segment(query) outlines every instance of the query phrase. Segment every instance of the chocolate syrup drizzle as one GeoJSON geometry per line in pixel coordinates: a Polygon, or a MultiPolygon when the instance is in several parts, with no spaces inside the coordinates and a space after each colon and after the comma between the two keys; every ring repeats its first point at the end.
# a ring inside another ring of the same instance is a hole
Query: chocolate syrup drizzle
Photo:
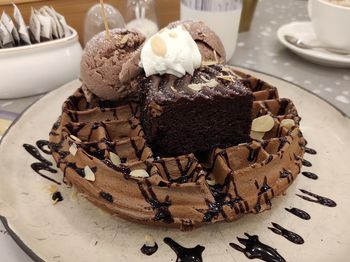
{"type": "Polygon", "coordinates": [[[307,201],[316,203],[329,207],[334,207],[337,205],[336,202],[328,198],[312,193],[303,189],[299,189],[300,191],[308,196],[301,195],[299,194],[295,194],[298,196],[303,199],[307,201]],[[310,196],[314,198],[307,197],[310,196]]]}
{"type": "Polygon", "coordinates": [[[317,151],[311,148],[305,147],[305,153],[312,154],[312,155],[316,155],[317,153],[317,151]]]}
{"type": "Polygon", "coordinates": [[[158,249],[158,245],[156,242],[154,246],[148,246],[145,244],[140,248],[142,249],[140,249],[142,253],[148,256],[150,256],[154,254],[158,249]]]}
{"type": "Polygon", "coordinates": [[[243,246],[244,244],[244,248],[234,243],[229,243],[231,247],[245,254],[246,258],[253,259],[257,258],[267,262],[285,262],[285,260],[277,251],[277,250],[259,241],[259,237],[256,235],[252,235],[252,236],[247,233],[243,233],[249,238],[247,239],[237,237],[237,239],[243,246]]]}
{"type": "Polygon", "coordinates": [[[276,234],[283,236],[283,237],[292,242],[296,244],[303,244],[304,242],[303,238],[299,235],[293,232],[288,230],[281,226],[276,223],[272,222],[273,227],[268,227],[268,229],[269,229],[276,234]]]}
{"type": "Polygon", "coordinates": [[[319,179],[318,178],[318,177],[315,173],[304,171],[303,170],[302,175],[303,175],[308,178],[315,180],[319,179]]]}
{"type": "Polygon", "coordinates": [[[192,180],[194,174],[197,170],[196,168],[198,163],[194,161],[193,157],[189,156],[187,158],[187,163],[185,167],[182,166],[179,158],[175,158],[176,163],[178,168],[180,172],[180,176],[176,178],[172,178],[166,164],[164,160],[159,157],[158,157],[152,162],[154,163],[158,163],[161,165],[166,177],[169,182],[174,183],[187,183],[187,182],[192,180]],[[190,173],[190,169],[194,166],[192,165],[196,165],[191,172],[190,173]]]}
{"type": "MultiPolygon", "coordinates": [[[[76,164],[74,163],[66,163],[66,165],[64,169],[64,177],[66,176],[66,172],[68,168],[70,168],[74,170],[78,175],[84,178],[85,176],[84,168],[78,168],[76,164]]],[[[95,172],[94,170],[91,171],[95,172]]]]}
{"type": "MultiPolygon", "coordinates": [[[[271,206],[271,202],[268,196],[268,191],[271,190],[272,197],[274,194],[273,190],[267,183],[267,178],[265,175],[264,180],[264,181],[260,188],[258,195],[257,203],[256,203],[255,207],[255,211],[258,212],[261,210],[261,197],[263,196],[266,205],[271,206]]],[[[255,181],[255,185],[257,186],[257,189],[259,189],[259,186],[257,181],[255,181]]]]}
{"type": "Polygon", "coordinates": [[[144,188],[142,183],[138,183],[139,189],[145,200],[145,201],[151,205],[151,207],[156,213],[153,219],[156,221],[162,221],[165,223],[169,224],[174,222],[174,221],[170,212],[168,208],[171,204],[171,202],[168,195],[163,202],[159,201],[157,197],[152,188],[152,187],[151,183],[147,180],[145,180],[146,185],[147,185],[146,189],[144,188]]]}
{"type": "Polygon", "coordinates": [[[242,214],[246,212],[249,208],[248,203],[239,196],[237,188],[235,182],[234,178],[234,174],[232,171],[226,176],[225,180],[224,185],[216,185],[210,188],[215,200],[213,203],[208,200],[206,200],[208,206],[208,210],[204,213],[203,220],[204,222],[208,222],[212,221],[212,219],[216,217],[221,213],[224,218],[226,218],[226,215],[223,209],[224,206],[228,206],[232,209],[234,209],[236,214],[242,214]],[[235,194],[234,198],[229,192],[228,194],[229,187],[231,183],[232,183],[235,194]]]}
{"type": "Polygon", "coordinates": [[[49,172],[52,173],[57,173],[57,170],[53,169],[52,167],[53,163],[44,158],[40,153],[38,149],[33,146],[29,144],[23,144],[23,146],[27,152],[33,156],[35,158],[41,162],[36,162],[31,164],[31,168],[38,174],[42,177],[50,181],[60,185],[61,183],[52,178],[49,177],[41,172],[40,171],[44,170],[49,172]]]}
{"type": "Polygon", "coordinates": [[[312,163],[304,159],[302,159],[302,165],[303,165],[307,167],[311,167],[312,165],[312,163]]]}
{"type": "Polygon", "coordinates": [[[294,180],[293,174],[289,171],[283,168],[282,172],[281,170],[280,173],[280,178],[286,178],[289,184],[294,180]]]}
{"type": "Polygon", "coordinates": [[[61,185],[61,183],[51,178],[40,172],[42,170],[49,171],[47,172],[53,173],[57,173],[57,170],[56,170],[45,164],[40,162],[36,162],[31,164],[31,168],[38,174],[44,178],[59,185],[61,185]]]}
{"type": "Polygon", "coordinates": [[[44,164],[48,166],[52,166],[53,164],[53,163],[47,160],[42,156],[37,148],[29,144],[23,144],[23,146],[27,152],[33,156],[35,158],[44,164]]]}
{"type": "Polygon", "coordinates": [[[177,257],[176,262],[202,262],[202,254],[205,249],[205,247],[200,245],[195,246],[197,247],[191,248],[186,248],[182,246],[169,237],[165,237],[167,238],[164,238],[164,242],[176,253],[177,257]]]}
{"type": "Polygon", "coordinates": [[[50,148],[50,144],[51,144],[49,141],[45,140],[38,140],[36,143],[37,147],[43,152],[50,155],[52,154],[52,152],[50,148]],[[49,149],[44,148],[46,147],[49,149]]]}
{"type": "Polygon", "coordinates": [[[261,148],[260,147],[254,148],[252,148],[252,147],[248,145],[246,146],[249,151],[248,158],[246,159],[250,162],[256,162],[261,148]]]}
{"type": "Polygon", "coordinates": [[[99,194],[99,195],[107,201],[111,203],[113,203],[113,196],[110,194],[106,192],[101,191],[99,194]]]}
{"type": "Polygon", "coordinates": [[[285,208],[285,210],[300,218],[304,220],[310,220],[311,218],[311,216],[305,211],[297,208],[293,208],[289,209],[290,208],[285,208]]]}
{"type": "Polygon", "coordinates": [[[54,201],[60,202],[63,201],[63,197],[59,191],[55,191],[57,192],[53,193],[52,198],[53,202],[54,201]]]}

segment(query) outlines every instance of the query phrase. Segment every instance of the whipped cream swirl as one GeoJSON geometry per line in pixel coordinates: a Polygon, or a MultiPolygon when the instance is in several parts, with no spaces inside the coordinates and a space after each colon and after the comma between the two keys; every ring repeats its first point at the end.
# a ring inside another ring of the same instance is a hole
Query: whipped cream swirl
{"type": "Polygon", "coordinates": [[[201,66],[201,54],[196,43],[186,29],[185,29],[180,25],[172,29],[165,28],[147,40],[144,45],[141,51],[141,59],[140,66],[144,68],[146,76],[149,76],[155,74],[171,74],[180,77],[184,76],[187,73],[193,75],[194,70],[201,66]]]}

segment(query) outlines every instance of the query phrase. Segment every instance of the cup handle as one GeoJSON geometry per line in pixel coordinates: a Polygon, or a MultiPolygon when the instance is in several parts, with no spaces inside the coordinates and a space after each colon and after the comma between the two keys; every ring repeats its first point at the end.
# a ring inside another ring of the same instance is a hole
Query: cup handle
{"type": "Polygon", "coordinates": [[[312,6],[312,1],[315,1],[313,0],[308,0],[308,7],[307,5],[308,10],[308,14],[311,20],[312,18],[312,12],[311,9],[312,11],[311,4],[312,6]]]}

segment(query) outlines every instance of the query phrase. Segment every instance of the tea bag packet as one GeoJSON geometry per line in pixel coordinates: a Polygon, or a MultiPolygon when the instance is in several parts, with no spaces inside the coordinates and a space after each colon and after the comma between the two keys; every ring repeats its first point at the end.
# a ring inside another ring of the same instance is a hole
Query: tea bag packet
{"type": "MultiPolygon", "coordinates": [[[[54,7],[47,7],[47,10],[50,15],[55,17],[57,25],[58,33],[60,38],[64,38],[65,36],[65,30],[64,26],[59,20],[59,18],[56,12],[53,8],[54,7]]],[[[67,26],[67,24],[64,25],[67,26]]],[[[64,17],[63,18],[64,20],[64,17]]],[[[64,21],[65,23],[65,20],[64,21]]],[[[68,30],[69,32],[69,29],[68,30]]]]}
{"type": "Polygon", "coordinates": [[[71,35],[71,32],[68,26],[64,17],[65,16],[63,16],[56,11],[55,10],[52,6],[51,8],[55,13],[58,20],[63,28],[64,32],[64,37],[67,37],[71,35]]]}
{"type": "Polygon", "coordinates": [[[39,20],[40,24],[40,42],[48,41],[52,39],[52,31],[51,18],[43,15],[41,14],[36,10],[34,10],[34,12],[39,20]]]}
{"type": "Polygon", "coordinates": [[[7,29],[4,24],[0,21],[0,35],[1,43],[3,48],[7,48],[15,46],[15,43],[13,38],[11,34],[7,29]]]}
{"type": "Polygon", "coordinates": [[[35,13],[33,8],[32,7],[29,23],[30,32],[31,32],[33,39],[35,42],[36,43],[40,43],[41,30],[41,26],[39,18],[38,18],[36,13],[35,13]]]}
{"type": "Polygon", "coordinates": [[[53,33],[54,37],[59,38],[63,38],[64,36],[64,31],[63,27],[58,20],[58,18],[54,10],[47,6],[43,6],[40,10],[44,10],[52,19],[54,27],[53,29],[53,33]]]}
{"type": "Polygon", "coordinates": [[[20,45],[20,39],[18,31],[9,15],[4,11],[3,12],[1,17],[1,21],[7,29],[11,34],[14,40],[16,46],[20,45]]]}
{"type": "Polygon", "coordinates": [[[18,8],[15,4],[13,4],[14,8],[14,18],[17,25],[17,29],[22,43],[26,45],[32,44],[31,43],[29,33],[26,25],[24,21],[23,17],[18,8]]]}
{"type": "Polygon", "coordinates": [[[50,19],[51,29],[52,34],[50,39],[57,39],[59,38],[58,34],[57,27],[56,23],[52,16],[49,14],[45,8],[40,8],[39,10],[40,14],[50,19]]]}

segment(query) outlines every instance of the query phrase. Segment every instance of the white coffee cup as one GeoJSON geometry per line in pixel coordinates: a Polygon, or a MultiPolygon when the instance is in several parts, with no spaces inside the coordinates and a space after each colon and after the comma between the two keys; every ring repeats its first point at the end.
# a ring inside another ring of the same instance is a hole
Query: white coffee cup
{"type": "Polygon", "coordinates": [[[328,46],[350,50],[350,8],[348,7],[333,3],[328,0],[309,0],[308,5],[309,16],[310,16],[315,33],[319,41],[328,46]]]}

